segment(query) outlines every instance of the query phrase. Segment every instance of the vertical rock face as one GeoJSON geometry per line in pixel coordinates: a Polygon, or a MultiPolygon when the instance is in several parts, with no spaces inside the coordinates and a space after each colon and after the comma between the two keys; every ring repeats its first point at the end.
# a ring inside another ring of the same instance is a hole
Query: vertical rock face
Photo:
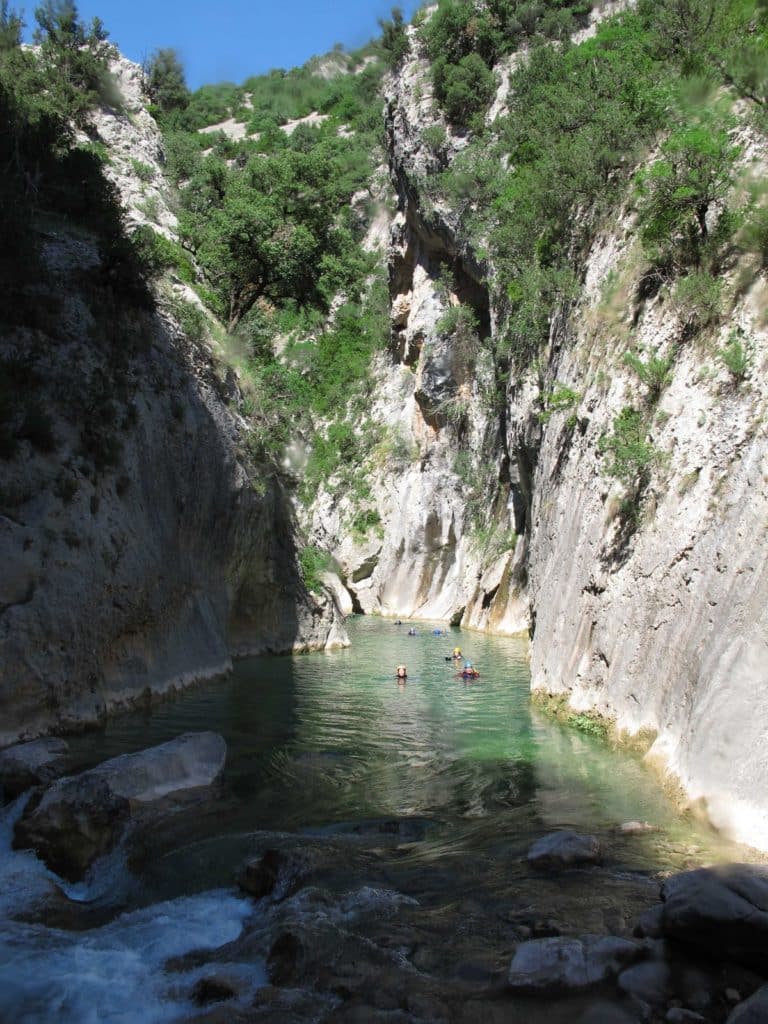
{"type": "MultiPolygon", "coordinates": [[[[439,169],[439,161],[422,142],[421,134],[433,116],[429,67],[420,56],[415,32],[409,28],[413,56],[392,80],[384,103],[390,176],[396,195],[397,209],[391,224],[388,253],[392,330],[389,348],[376,367],[376,397],[369,415],[385,430],[385,451],[368,478],[381,525],[362,539],[349,530],[349,501],[323,493],[314,505],[311,529],[316,542],[334,553],[358,611],[446,620],[505,633],[528,628],[527,602],[521,597],[520,570],[524,545],[514,548],[516,483],[509,477],[503,424],[489,399],[497,384],[479,341],[494,331],[485,279],[487,272],[470,248],[459,243],[454,214],[447,208],[424,209],[416,182],[439,169]],[[475,322],[471,329],[455,317],[459,310],[468,311],[475,322]]],[[[455,153],[464,143],[446,132],[446,147],[455,153]]]]}
{"type": "MultiPolygon", "coordinates": [[[[457,213],[429,199],[429,178],[464,145],[443,123],[445,141],[438,156],[422,143],[422,130],[437,121],[427,65],[411,33],[412,53],[390,85],[385,108],[391,176],[397,198],[389,254],[392,330],[390,351],[381,361],[372,416],[393,432],[390,457],[371,477],[381,522],[379,535],[360,541],[344,525],[344,503],[323,495],[315,508],[314,536],[336,553],[359,610],[447,619],[501,632],[530,627],[533,688],[567,695],[575,709],[597,709],[628,733],[656,737],[649,756],[674,775],[717,825],[744,841],[768,849],[768,807],[764,739],[768,726],[768,703],[764,696],[768,658],[768,517],[768,450],[765,414],[768,403],[764,279],[737,295],[720,329],[697,337],[667,295],[649,296],[641,283],[643,263],[631,214],[618,209],[583,265],[583,292],[567,320],[556,319],[536,370],[511,375],[500,409],[482,400],[492,368],[462,352],[458,333],[444,328],[445,314],[458,304],[470,307],[486,340],[495,338],[492,290],[495,268],[482,266],[462,239],[457,213]],[[635,495],[611,476],[600,443],[628,404],[647,415],[655,458],[645,490],[635,495]],[[670,377],[656,403],[624,359],[626,351],[670,357],[670,377]],[[478,545],[472,515],[479,494],[484,523],[515,531],[517,545],[495,553],[478,545]],[[720,353],[734,330],[743,341],[750,364],[745,380],[728,371],[720,353]],[[571,395],[570,407],[541,417],[548,397],[559,389],[571,395]]],[[[744,138],[745,159],[765,160],[761,142],[744,138]]],[[[494,110],[503,110],[507,71],[494,110]]]]}
{"type": "Polygon", "coordinates": [[[698,342],[680,343],[681,325],[660,299],[634,300],[633,246],[621,229],[595,246],[588,265],[587,286],[571,344],[556,356],[556,379],[579,393],[578,426],[569,430],[562,414],[552,419],[544,432],[535,477],[529,572],[536,625],[532,654],[533,687],[568,694],[576,708],[597,708],[632,734],[644,729],[657,736],[650,752],[677,775],[691,798],[701,798],[713,822],[750,843],[768,847],[768,807],[764,799],[766,768],[761,738],[768,727],[768,705],[763,698],[768,652],[766,512],[768,508],[768,447],[765,440],[766,376],[764,328],[756,314],[764,302],[765,285],[759,279],[706,350],[698,342]],[[598,439],[611,430],[617,412],[642,388],[622,360],[623,346],[604,342],[606,308],[600,297],[610,265],[630,294],[622,316],[636,322],[637,350],[673,355],[674,371],[653,415],[649,436],[660,455],[646,494],[637,503],[637,523],[622,515],[623,489],[606,475],[598,439]],[[716,354],[735,327],[749,340],[752,363],[748,382],[737,383],[716,354]],[[599,359],[608,371],[600,381],[590,369],[599,359]]]}
{"type": "MultiPolygon", "coordinates": [[[[305,650],[345,641],[334,603],[307,595],[297,570],[292,508],[278,481],[247,459],[245,425],[236,412],[239,396],[236,380],[206,344],[189,340],[171,318],[116,294],[96,243],[62,229],[48,230],[42,241],[46,272],[39,296],[41,310],[52,310],[34,329],[19,329],[0,338],[0,356],[8,366],[23,360],[48,429],[43,446],[24,439],[0,466],[0,745],[57,728],[96,721],[112,708],[228,669],[232,653],[305,650]]],[[[97,118],[99,130],[120,139],[124,159],[130,159],[132,132],[139,158],[149,159],[146,148],[157,134],[151,125],[116,114],[117,127],[103,111],[97,118]]],[[[122,198],[130,206],[130,182],[117,180],[122,198]]]]}

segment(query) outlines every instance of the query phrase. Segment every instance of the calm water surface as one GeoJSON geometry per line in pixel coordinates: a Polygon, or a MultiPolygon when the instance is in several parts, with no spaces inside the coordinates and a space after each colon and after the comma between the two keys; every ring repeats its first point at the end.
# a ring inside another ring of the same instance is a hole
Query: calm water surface
{"type": "Polygon", "coordinates": [[[434,822],[428,841],[461,849],[497,839],[525,844],[531,836],[556,827],[603,830],[633,819],[652,822],[670,835],[714,843],[715,839],[684,821],[637,756],[612,750],[602,741],[556,723],[531,706],[526,640],[449,630],[447,637],[434,637],[431,624],[419,624],[416,638],[386,619],[355,617],[347,623],[352,644],[347,650],[287,658],[265,657],[242,660],[229,678],[195,688],[143,714],[135,713],[113,719],[103,731],[73,741],[83,765],[158,743],[186,731],[210,729],[220,732],[228,743],[226,780],[237,804],[222,813],[221,829],[315,830],[346,820],[386,816],[420,816],[434,822]],[[481,670],[480,679],[465,683],[446,659],[455,645],[481,670]],[[398,685],[393,672],[398,661],[408,664],[408,683],[398,685]]]}
{"type": "MultiPolygon", "coordinates": [[[[220,950],[271,912],[237,896],[232,879],[243,858],[277,841],[275,833],[297,833],[338,844],[336,891],[356,900],[380,899],[362,875],[355,880],[348,836],[367,819],[413,818],[414,833],[405,832],[380,854],[378,885],[416,907],[440,909],[429,921],[436,950],[454,949],[458,921],[479,913],[476,938],[464,938],[471,956],[489,923],[527,908],[563,917],[568,928],[601,932],[616,915],[631,917],[654,899],[653,873],[729,853],[711,833],[681,818],[637,757],[612,751],[603,742],[553,722],[530,706],[526,642],[452,630],[447,637],[432,636],[431,625],[419,624],[417,637],[407,637],[407,626],[372,617],[349,620],[350,649],[293,658],[262,657],[242,660],[230,677],[195,687],[149,710],[116,717],[102,730],[70,741],[80,768],[196,730],[218,730],[229,744],[224,794],[215,812],[181,820],[128,871],[120,850],[100,865],[84,886],[65,886],[30,853],[11,850],[12,829],[20,804],[0,813],[0,1018],[26,1024],[144,1024],[195,1019],[189,992],[206,968],[189,966],[168,973],[167,960],[201,949],[220,950]],[[532,879],[523,857],[533,839],[559,826],[598,833],[608,853],[600,875],[580,871],[554,881],[532,879]],[[106,903],[107,915],[96,927],[55,928],[33,909],[50,897],[52,882],[72,898],[106,903]],[[446,658],[457,643],[482,672],[477,682],[464,682],[446,658]],[[644,837],[620,837],[615,828],[631,819],[651,822],[659,831],[644,837]],[[398,662],[408,664],[408,683],[399,686],[393,675],[398,662]]],[[[226,968],[247,977],[243,1006],[266,977],[259,957],[226,968]]]]}

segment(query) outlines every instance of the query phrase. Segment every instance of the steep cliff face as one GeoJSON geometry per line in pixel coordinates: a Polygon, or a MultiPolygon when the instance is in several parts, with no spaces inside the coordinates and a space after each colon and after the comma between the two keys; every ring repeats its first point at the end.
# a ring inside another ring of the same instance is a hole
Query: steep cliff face
{"type": "Polygon", "coordinates": [[[447,206],[424,208],[419,185],[463,145],[444,124],[444,153],[437,158],[421,136],[435,115],[428,66],[413,28],[408,29],[413,55],[391,81],[384,101],[390,176],[396,200],[387,253],[392,323],[390,345],[375,367],[376,397],[370,411],[371,419],[384,428],[386,438],[368,472],[379,524],[364,537],[349,530],[350,501],[324,493],[314,505],[311,531],[317,543],[333,552],[356,609],[369,613],[439,619],[500,632],[518,632],[527,627],[527,603],[520,599],[524,543],[515,547],[521,504],[514,468],[510,478],[503,423],[493,400],[497,390],[492,364],[480,343],[493,332],[485,266],[459,237],[452,211],[447,206]],[[464,311],[471,311],[471,324],[461,318],[464,311]]]}
{"type": "MultiPolygon", "coordinates": [[[[298,574],[291,508],[278,479],[260,469],[247,455],[247,428],[237,413],[239,394],[235,377],[206,341],[187,338],[171,314],[122,294],[96,241],[64,224],[41,224],[46,279],[36,292],[40,313],[35,328],[18,328],[0,339],[4,372],[13,372],[35,400],[28,410],[27,438],[0,465],[0,744],[55,728],[95,722],[112,708],[228,669],[232,653],[300,651],[345,641],[334,605],[308,596],[298,574]]],[[[130,159],[140,159],[157,174],[153,212],[170,233],[175,220],[162,204],[159,136],[145,110],[131,114],[100,112],[95,121],[102,138],[120,150],[111,168],[128,209],[144,199],[129,171],[130,159]]],[[[121,61],[119,72],[138,82],[137,68],[121,61]]]]}
{"type": "MultiPolygon", "coordinates": [[[[713,339],[684,341],[684,328],[669,301],[638,299],[639,277],[631,220],[599,241],[589,258],[586,287],[568,346],[551,351],[551,377],[580,394],[576,427],[567,427],[565,412],[553,417],[544,430],[535,477],[529,572],[535,631],[532,647],[533,688],[567,694],[574,707],[597,709],[632,735],[646,729],[655,738],[649,754],[678,777],[689,797],[700,799],[715,824],[753,844],[768,848],[768,811],[763,796],[766,765],[761,739],[768,725],[768,708],[762,694],[768,662],[768,618],[766,612],[766,517],[768,454],[765,437],[766,383],[765,282],[760,278],[733,307],[727,323],[713,339]],[[637,523],[627,523],[621,512],[622,486],[610,483],[598,445],[619,411],[642,387],[623,361],[622,324],[635,323],[635,345],[673,358],[673,371],[652,418],[651,441],[660,454],[645,495],[636,507],[637,523]],[[750,362],[747,379],[739,382],[718,357],[734,328],[745,340],[750,362]],[[626,297],[613,324],[606,295],[611,271],[626,297]]],[[[515,403],[512,417],[526,418],[527,410],[515,403]]]]}
{"type": "MultiPolygon", "coordinates": [[[[762,740],[768,727],[768,705],[763,695],[768,655],[766,556],[767,473],[765,279],[759,273],[746,291],[736,263],[721,279],[726,312],[718,329],[695,330],[670,288],[648,289],[632,208],[617,209],[584,261],[581,293],[567,317],[553,316],[549,342],[533,369],[511,374],[501,406],[487,401],[493,369],[480,358],[462,363],[460,332],[445,327],[445,314],[460,303],[474,310],[478,329],[491,349],[497,328],[493,307],[494,269],[473,255],[450,209],[428,199],[430,175],[451,161],[464,144],[440,118],[432,101],[427,67],[411,29],[411,54],[390,85],[385,107],[391,174],[398,201],[388,253],[392,304],[392,342],[380,365],[373,416],[398,434],[397,454],[372,474],[381,528],[364,542],[344,530],[339,503],[323,497],[315,515],[316,537],[337,554],[347,586],[362,611],[440,618],[501,632],[530,628],[533,689],[567,696],[574,709],[598,710],[629,735],[642,734],[652,746],[648,757],[673,776],[719,827],[753,845],[768,848],[768,803],[763,796],[767,768],[762,740]],[[610,437],[623,407],[639,406],[649,426],[652,465],[639,492],[610,475],[604,439],[610,437]],[[489,472],[478,482],[486,525],[515,530],[518,544],[497,554],[473,541],[471,488],[461,470],[480,464],[489,472]],[[668,361],[668,374],[657,396],[624,359],[628,350],[668,361]],[[729,369],[722,354],[735,336],[747,356],[744,372],[729,369]],[[439,152],[424,143],[424,130],[438,123],[442,130],[439,152]],[[567,398],[562,409],[547,404],[556,393],[567,398]]],[[[765,159],[761,141],[744,134],[742,168],[765,159]]],[[[505,71],[490,116],[503,109],[508,84],[505,71]]],[[[618,9],[610,4],[595,20],[618,9]]]]}

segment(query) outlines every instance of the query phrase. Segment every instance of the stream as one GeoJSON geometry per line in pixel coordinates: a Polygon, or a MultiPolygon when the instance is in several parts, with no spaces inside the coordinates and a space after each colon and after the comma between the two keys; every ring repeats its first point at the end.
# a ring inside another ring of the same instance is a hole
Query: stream
{"type": "MultiPolygon", "coordinates": [[[[242,659],[229,677],[197,686],[150,708],[114,717],[103,730],[71,738],[72,766],[78,769],[197,730],[217,730],[229,744],[223,791],[214,812],[178,823],[128,862],[122,848],[97,864],[84,884],[64,884],[30,852],[11,850],[12,827],[27,797],[0,811],[0,1019],[24,1024],[120,1022],[131,1024],[214,1018],[191,998],[196,984],[213,971],[233,991],[222,1020],[320,1019],[344,998],[339,980],[305,986],[294,953],[288,967],[297,1005],[274,1002],[274,1015],[246,1016],[269,989],[267,959],[279,935],[298,936],[304,962],[362,936],[370,950],[386,1009],[387,972],[412,971],[482,990],[498,981],[520,936],[591,931],[629,934],[639,912],[654,901],[665,872],[736,856],[710,829],[682,817],[637,755],[613,750],[601,740],[552,721],[530,704],[526,641],[450,630],[447,636],[432,635],[433,624],[418,623],[416,637],[391,621],[356,616],[348,621],[351,649],[296,657],[242,659]],[[309,851],[316,867],[313,884],[278,900],[245,898],[232,883],[242,860],[273,848],[309,851]],[[604,866],[570,873],[558,879],[534,877],[524,859],[532,841],[559,827],[595,834],[603,845],[604,866]],[[461,680],[448,657],[456,644],[481,672],[476,681],[461,680]],[[649,822],[655,830],[626,835],[619,827],[629,821],[649,822]],[[409,666],[406,684],[396,682],[393,668],[401,661],[409,666]],[[51,909],[63,903],[72,911],[57,916],[51,909]]],[[[525,1020],[558,1021],[558,1015],[531,1010],[525,1020]]]]}

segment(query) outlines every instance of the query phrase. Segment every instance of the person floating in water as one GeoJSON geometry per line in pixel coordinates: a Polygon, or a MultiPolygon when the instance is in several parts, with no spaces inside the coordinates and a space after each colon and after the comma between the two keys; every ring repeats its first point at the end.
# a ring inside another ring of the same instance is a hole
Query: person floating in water
{"type": "Polygon", "coordinates": [[[460,647],[456,646],[453,650],[452,655],[452,659],[455,661],[461,661],[463,657],[460,647]]]}
{"type": "Polygon", "coordinates": [[[401,664],[396,667],[396,678],[400,681],[405,681],[407,678],[407,667],[405,664],[401,664]]]}
{"type": "Polygon", "coordinates": [[[416,636],[417,632],[415,628],[411,627],[408,631],[408,635],[411,636],[416,636]]]}
{"type": "Polygon", "coordinates": [[[446,636],[447,632],[446,631],[439,628],[435,628],[432,632],[434,636],[446,636]]]}
{"type": "Polygon", "coordinates": [[[473,679],[479,677],[479,672],[470,661],[465,662],[462,671],[458,674],[465,679],[473,679]]]}
{"type": "Polygon", "coordinates": [[[402,625],[402,621],[399,619],[398,618],[395,622],[396,627],[397,626],[402,625]]]}

